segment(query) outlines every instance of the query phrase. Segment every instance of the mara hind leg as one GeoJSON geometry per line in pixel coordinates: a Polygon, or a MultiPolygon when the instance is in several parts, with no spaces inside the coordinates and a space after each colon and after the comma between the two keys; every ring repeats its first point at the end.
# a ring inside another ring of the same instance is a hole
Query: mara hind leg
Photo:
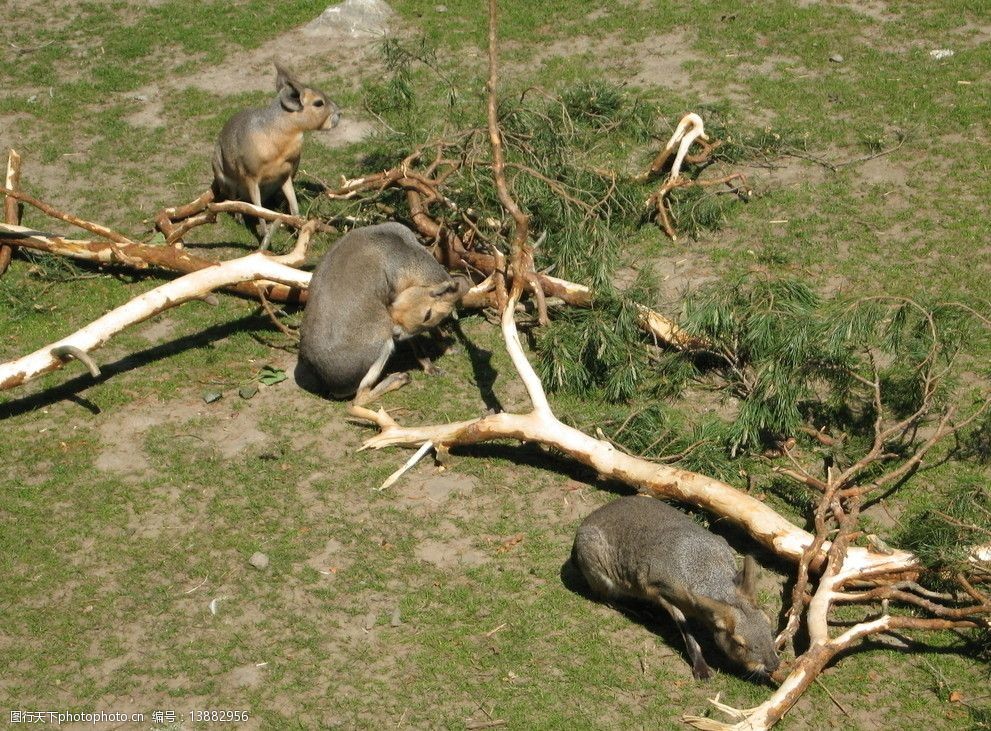
{"type": "Polygon", "coordinates": [[[394,341],[389,339],[383,345],[379,355],[359,384],[354,398],[349,406],[349,414],[357,417],[361,413],[355,411],[387,393],[402,387],[409,383],[411,377],[405,372],[391,374],[376,385],[375,385],[395,347],[394,341]]]}
{"type": "MultiPolygon", "coordinates": [[[[261,193],[258,180],[247,180],[245,184],[249,195],[250,201],[255,206],[261,208],[262,204],[261,193]]],[[[274,226],[270,227],[265,219],[258,218],[258,224],[263,236],[259,250],[266,250],[270,244],[271,237],[274,232],[274,226]]]]}

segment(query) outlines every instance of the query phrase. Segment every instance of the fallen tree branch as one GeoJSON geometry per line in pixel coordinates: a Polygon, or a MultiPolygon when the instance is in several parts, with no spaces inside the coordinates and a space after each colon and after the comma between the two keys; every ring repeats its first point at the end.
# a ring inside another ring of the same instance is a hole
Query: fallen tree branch
{"type": "MultiPolygon", "coordinates": [[[[762,502],[719,480],[623,453],[607,442],[603,442],[561,422],[552,415],[500,413],[466,421],[437,425],[404,427],[394,423],[384,423],[377,413],[366,410],[365,417],[380,427],[380,433],[364,441],[363,449],[379,449],[393,446],[418,447],[428,440],[447,450],[493,440],[508,439],[538,443],[558,450],[594,470],[603,479],[615,479],[658,497],[691,503],[745,530],[756,541],[781,558],[796,563],[813,540],[812,534],[799,528],[762,502]]],[[[903,550],[887,555],[856,547],[850,549],[851,562],[865,577],[906,572],[919,569],[915,556],[903,550]]],[[[531,380],[537,377],[522,353],[521,345],[515,353],[514,364],[519,361],[531,380]]],[[[507,350],[518,347],[507,343],[507,350]]]]}
{"type": "Polygon", "coordinates": [[[188,204],[162,209],[156,216],[154,220],[156,229],[160,231],[169,240],[174,234],[176,221],[188,219],[205,210],[207,204],[214,200],[215,196],[213,189],[209,189],[188,204]]]}
{"type": "Polygon", "coordinates": [[[135,242],[123,235],[109,228],[62,211],[48,204],[22,192],[5,187],[0,188],[0,192],[8,197],[21,201],[36,208],[49,216],[66,222],[116,244],[134,244],[135,242]]]}
{"type": "Polygon", "coordinates": [[[164,210],[156,219],[156,225],[166,236],[166,243],[170,245],[181,246],[183,237],[191,230],[202,225],[214,223],[218,213],[240,214],[247,215],[271,222],[278,222],[297,229],[301,228],[309,222],[315,222],[317,231],[328,233],[338,233],[338,228],[321,221],[283,213],[242,201],[227,201],[215,202],[205,199],[206,193],[194,202],[178,209],[163,209],[167,211],[174,210],[180,213],[193,210],[198,202],[202,202],[202,207],[197,212],[179,220],[177,212],[175,220],[163,216],[164,210]]]}
{"type": "MultiPolygon", "coordinates": [[[[676,148],[677,153],[669,174],[670,179],[677,179],[680,173],[681,166],[686,158],[689,149],[694,142],[707,143],[709,139],[704,130],[704,124],[702,119],[698,114],[688,113],[680,120],[674,132],[666,145],[658,154],[652,162],[648,170],[635,178],[636,182],[647,182],[657,177],[662,171],[676,148]]],[[[702,158],[691,160],[694,162],[703,162],[702,158]]],[[[707,146],[707,151],[711,152],[714,146],[707,146]]]]}
{"type": "Polygon", "coordinates": [[[279,257],[257,253],[199,270],[157,287],[131,300],[74,333],[19,359],[0,365],[0,390],[6,390],[23,384],[40,375],[62,367],[63,361],[59,354],[89,353],[99,347],[115,334],[162,311],[194,299],[201,299],[216,289],[237,283],[264,280],[276,282],[289,287],[306,288],[311,274],[295,269],[291,265],[300,263],[309,234],[305,229],[295,250],[289,254],[279,257]]]}
{"type": "MultiPolygon", "coordinates": [[[[0,241],[12,247],[22,247],[101,265],[120,265],[139,270],[154,267],[173,272],[185,274],[216,266],[218,262],[200,257],[181,247],[151,245],[140,243],[113,245],[110,241],[70,239],[26,227],[0,224],[0,241]]],[[[232,283],[220,288],[224,291],[257,301],[259,287],[263,288],[266,299],[271,302],[301,304],[306,302],[307,290],[269,281],[260,280],[256,282],[232,283]]],[[[674,321],[655,311],[641,307],[638,321],[642,329],[658,341],[679,348],[696,347],[697,340],[686,334],[674,321]]],[[[527,278],[526,285],[531,290],[534,277],[547,297],[555,297],[569,305],[587,307],[592,304],[593,292],[586,286],[545,274],[533,273],[527,278]]],[[[490,275],[497,270],[496,256],[471,251],[466,259],[483,274],[490,275]]],[[[489,293],[477,292],[464,298],[463,305],[469,308],[483,307],[491,304],[489,293]]],[[[317,223],[315,231],[324,230],[324,224],[317,223]]]]}
{"type": "MultiPolygon", "coordinates": [[[[876,410],[873,423],[874,438],[864,454],[843,471],[827,467],[825,479],[819,481],[802,468],[777,471],[820,492],[814,516],[815,538],[799,562],[787,625],[775,643],[780,647],[793,638],[801,625],[807,632],[810,646],[795,659],[777,692],[754,709],[738,710],[716,702],[715,706],[735,720],[730,724],[689,715],[683,719],[694,726],[712,731],[730,729],[767,729],[783,717],[831,660],[866,637],[896,629],[925,630],[983,628],[991,630],[991,598],[979,591],[961,571],[953,577],[964,593],[955,595],[931,591],[918,584],[914,578],[925,570],[921,564],[907,571],[865,577],[859,559],[853,558],[851,542],[864,534],[859,525],[861,507],[868,494],[902,478],[942,439],[969,425],[991,407],[991,399],[984,400],[955,422],[956,406],[938,406],[939,383],[947,374],[939,357],[940,340],[931,313],[920,308],[921,320],[929,326],[933,344],[917,369],[923,389],[916,410],[905,418],[889,415],[882,393],[883,376],[872,351],[867,350],[867,360],[874,377],[859,376],[858,380],[876,410]],[[837,604],[859,604],[881,608],[831,638],[830,613],[837,604]],[[912,448],[900,456],[901,463],[893,462],[888,445],[891,439],[901,439],[911,427],[913,435],[905,446],[912,448]],[[930,435],[916,443],[913,429],[925,419],[937,422],[930,435]],[[866,485],[855,482],[863,473],[872,475],[866,485]],[[899,606],[906,614],[892,614],[888,604],[899,606]],[[811,589],[813,571],[821,571],[817,584],[811,589]]],[[[966,560],[976,564],[973,569],[976,579],[985,576],[991,562],[973,562],[973,551],[966,560]]],[[[866,541],[880,553],[893,551],[867,534],[866,541]]],[[[981,535],[981,527],[957,520],[957,526],[981,535]]]]}
{"type": "MultiPolygon", "coordinates": [[[[424,147],[419,147],[394,168],[384,172],[352,180],[344,180],[338,189],[326,191],[326,195],[334,199],[346,199],[366,190],[381,190],[394,185],[404,190],[413,225],[422,236],[443,243],[438,258],[449,269],[466,269],[475,271],[486,277],[495,276],[502,281],[503,273],[497,253],[483,253],[468,247],[456,232],[442,225],[429,215],[425,201],[443,199],[435,189],[436,181],[424,176],[412,176],[409,169],[422,156],[424,147]]],[[[593,293],[589,287],[552,276],[531,271],[525,276],[524,290],[533,293],[539,304],[541,297],[536,291],[539,286],[544,298],[555,297],[572,306],[589,307],[593,300],[593,293]]],[[[658,342],[680,349],[700,347],[704,344],[698,339],[686,334],[677,323],[654,310],[639,306],[638,325],[658,342]]],[[[482,307],[490,304],[493,296],[496,300],[495,305],[500,308],[505,303],[489,290],[478,290],[465,297],[462,304],[467,307],[482,307]]],[[[496,284],[496,290],[505,289],[505,283],[501,281],[496,284]]],[[[508,278],[512,283],[512,272],[508,278]]]]}
{"type": "MultiPolygon", "coordinates": [[[[0,241],[14,247],[22,247],[101,265],[120,265],[140,271],[153,267],[181,274],[186,274],[218,266],[219,262],[199,257],[180,247],[150,245],[141,243],[119,244],[104,240],[84,240],[70,239],[38,231],[28,227],[0,224],[0,241]]],[[[261,281],[233,283],[223,286],[223,290],[251,299],[258,299],[258,287],[266,289],[266,296],[270,301],[298,303],[306,300],[306,290],[274,282],[261,281]]]]}

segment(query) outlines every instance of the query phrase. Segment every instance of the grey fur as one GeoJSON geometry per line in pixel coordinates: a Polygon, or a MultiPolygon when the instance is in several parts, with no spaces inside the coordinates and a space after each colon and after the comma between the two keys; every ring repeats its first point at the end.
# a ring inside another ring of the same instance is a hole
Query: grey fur
{"type": "Polygon", "coordinates": [[[333,397],[345,398],[373,384],[392,351],[395,341],[405,339],[434,326],[449,313],[464,292],[464,287],[443,268],[419,242],[411,230],[401,224],[391,222],[352,230],[340,239],[319,263],[313,274],[301,328],[300,357],[310,365],[333,397]],[[398,324],[394,305],[403,293],[423,304],[422,317],[418,316],[416,327],[398,324]]]}
{"type": "Polygon", "coordinates": [[[687,626],[686,617],[694,617],[711,632],[717,646],[734,662],[751,672],[772,673],[779,664],[768,619],[756,604],[754,593],[756,563],[748,556],[743,571],[737,571],[733,553],[725,540],[705,529],[685,514],[657,499],[643,496],[632,496],[616,500],[591,513],[578,528],[571,557],[595,594],[608,599],[637,598],[662,606],[671,614],[685,639],[695,676],[704,680],[712,674],[687,626]]]}

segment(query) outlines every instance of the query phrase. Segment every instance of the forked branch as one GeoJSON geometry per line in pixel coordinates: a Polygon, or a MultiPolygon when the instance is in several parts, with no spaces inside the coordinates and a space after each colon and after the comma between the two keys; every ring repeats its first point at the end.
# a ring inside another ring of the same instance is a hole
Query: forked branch
{"type": "Polygon", "coordinates": [[[736,194],[746,200],[753,194],[743,173],[734,173],[715,179],[707,180],[691,179],[681,176],[681,167],[686,160],[696,164],[708,163],[713,152],[721,143],[710,143],[704,129],[703,119],[697,114],[689,113],[682,118],[667,144],[658,154],[647,171],[636,177],[638,182],[648,182],[659,176],[674,153],[675,157],[666,180],[647,200],[647,207],[654,212],[655,220],[672,240],[677,240],[677,233],[671,218],[669,194],[672,190],[679,188],[729,185],[736,194]],[[687,153],[694,142],[703,146],[703,153],[693,156],[687,153]],[[730,185],[738,180],[739,185],[730,185]]]}
{"type": "MultiPolygon", "coordinates": [[[[892,417],[886,408],[882,375],[872,352],[866,358],[871,375],[857,377],[876,411],[873,423],[873,437],[864,454],[845,470],[826,469],[825,479],[817,480],[804,469],[778,471],[820,493],[814,515],[815,537],[799,561],[787,624],[777,641],[779,649],[793,639],[800,627],[805,627],[810,645],[792,662],[785,680],[775,693],[758,707],[741,711],[715,702],[716,707],[732,719],[732,724],[688,715],[685,720],[699,729],[766,729],[783,717],[824,668],[840,654],[869,636],[897,629],[925,630],[991,628],[991,598],[977,583],[991,579],[991,555],[976,556],[973,548],[967,558],[969,577],[964,569],[951,576],[958,588],[955,594],[931,591],[915,580],[927,571],[923,566],[866,576],[850,544],[863,533],[860,527],[861,506],[870,494],[896,482],[918,466],[939,442],[973,422],[991,407],[991,398],[986,398],[957,420],[954,406],[938,406],[934,395],[947,373],[938,356],[943,347],[930,312],[924,310],[922,320],[931,326],[932,347],[916,370],[923,387],[917,408],[908,417],[892,417]],[[895,461],[887,443],[904,435],[909,424],[936,423],[930,434],[895,461]],[[829,622],[835,605],[865,605],[865,617],[834,637],[829,622]],[[871,474],[870,482],[857,482],[860,475],[871,474]]],[[[981,535],[980,527],[956,522],[973,535],[981,535]]],[[[878,551],[890,550],[879,544],[878,551]]]]}

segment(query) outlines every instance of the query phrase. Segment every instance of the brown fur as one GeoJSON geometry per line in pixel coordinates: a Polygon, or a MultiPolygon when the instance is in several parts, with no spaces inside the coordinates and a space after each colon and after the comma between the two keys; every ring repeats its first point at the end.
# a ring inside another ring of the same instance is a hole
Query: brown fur
{"type": "Polygon", "coordinates": [[[434,327],[450,315],[463,293],[459,288],[458,282],[463,280],[452,281],[436,286],[411,285],[403,288],[389,307],[390,316],[393,322],[407,337],[434,327]]]}
{"type": "MultiPolygon", "coordinates": [[[[338,124],[340,113],[338,106],[322,92],[302,84],[286,69],[276,63],[277,74],[276,87],[278,95],[268,106],[245,110],[234,115],[225,125],[218,138],[212,165],[214,174],[213,190],[218,200],[246,200],[260,207],[264,200],[279,190],[285,195],[292,215],[300,215],[292,181],[300,163],[304,131],[330,129],[338,124]]],[[[259,221],[266,243],[271,235],[265,222],[259,221]]]]}

